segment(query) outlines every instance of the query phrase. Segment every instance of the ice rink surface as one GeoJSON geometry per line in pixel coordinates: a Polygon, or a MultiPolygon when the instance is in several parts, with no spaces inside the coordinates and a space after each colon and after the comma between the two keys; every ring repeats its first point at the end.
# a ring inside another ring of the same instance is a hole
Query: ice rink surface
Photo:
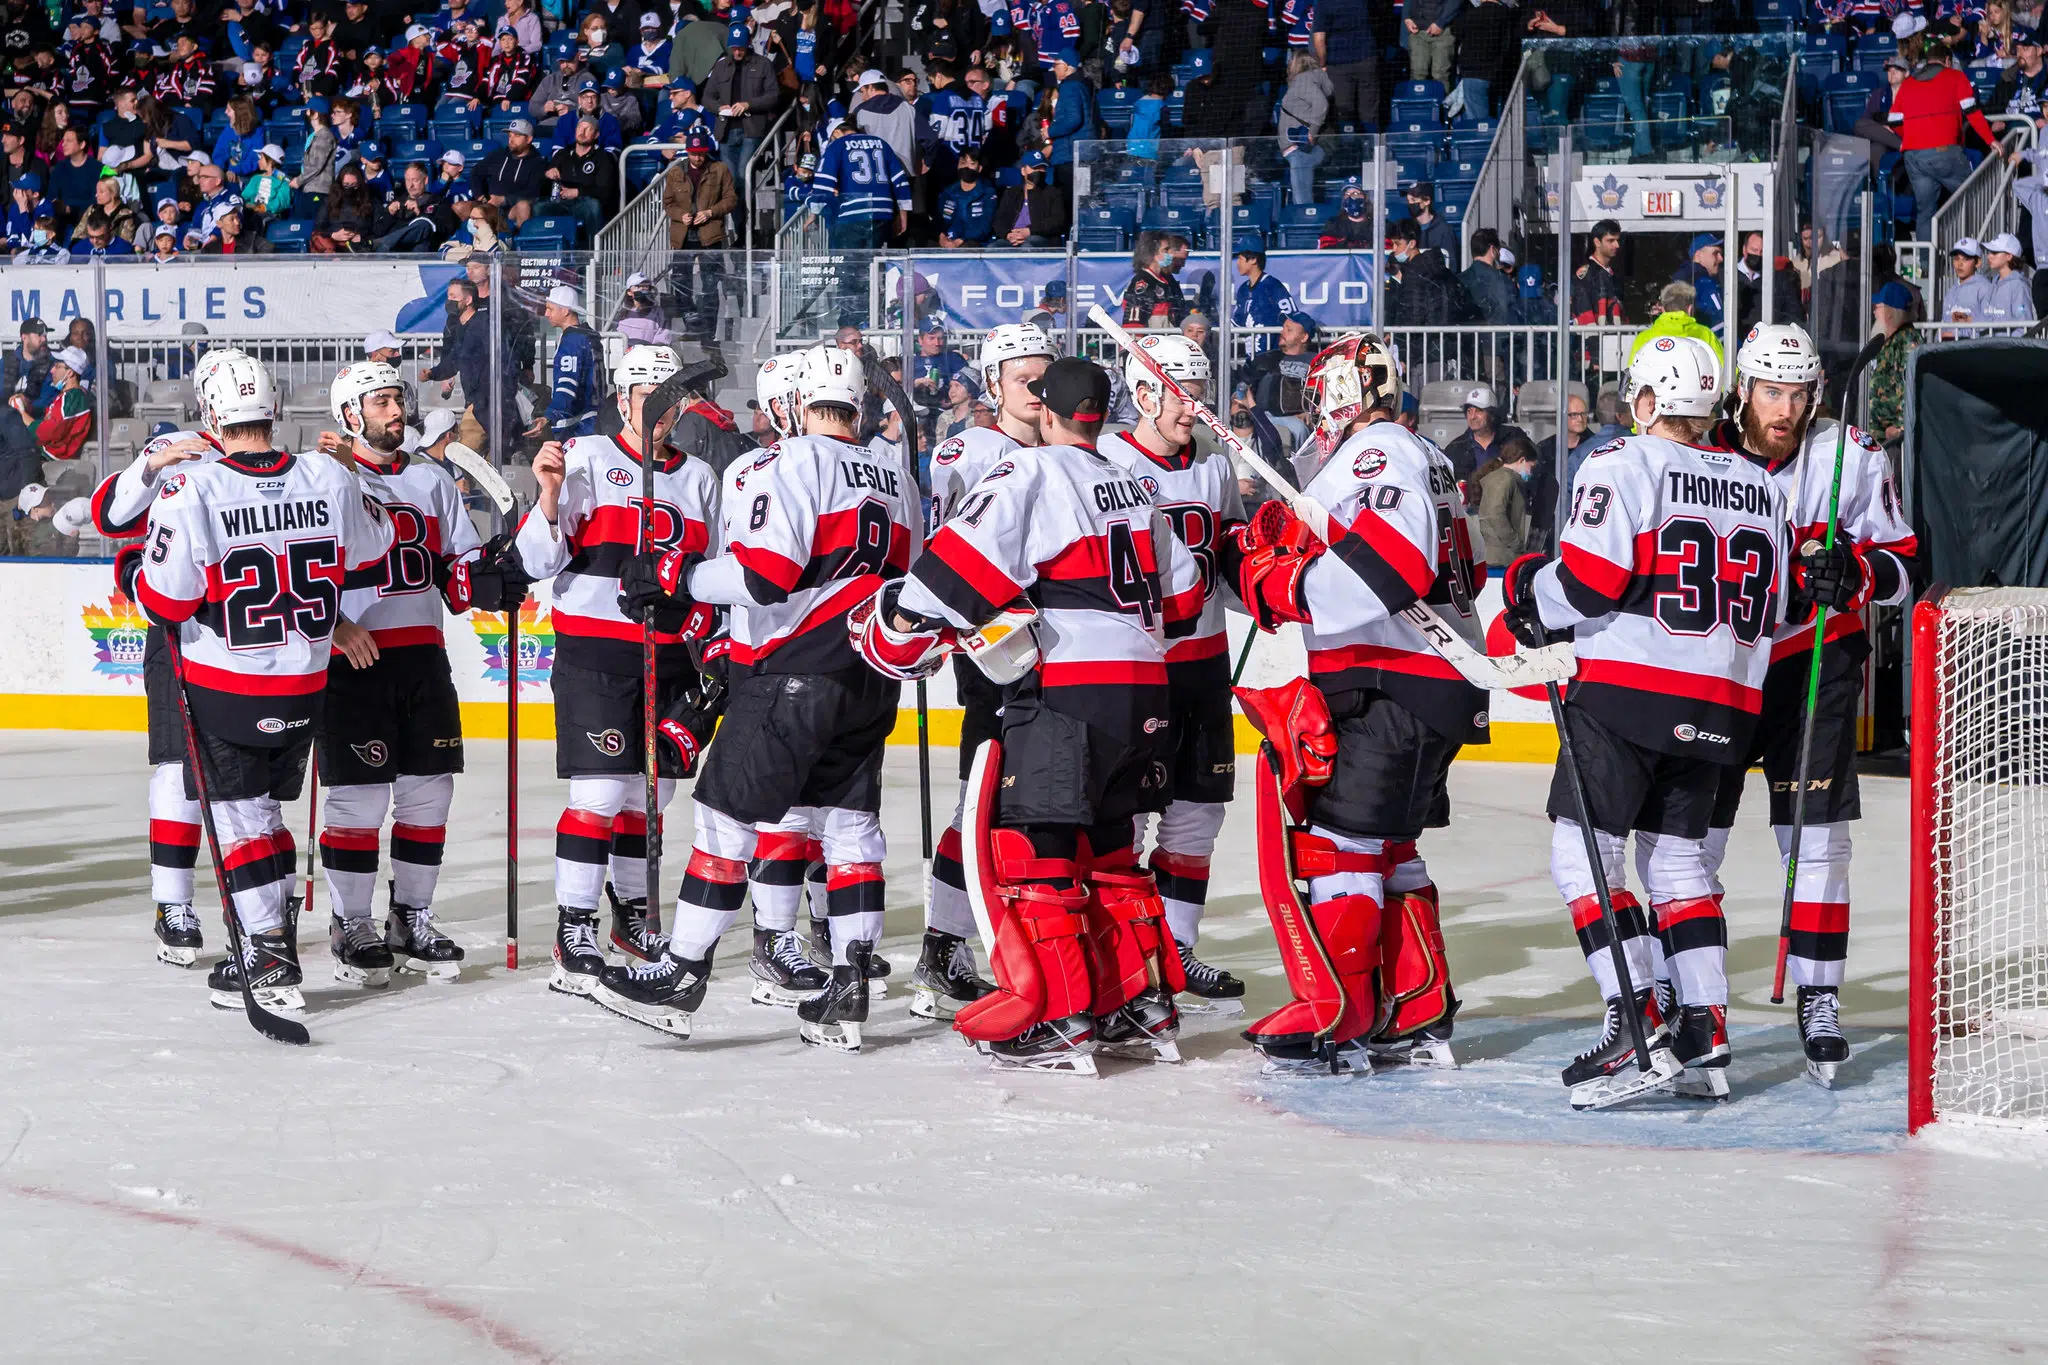
{"type": "MultiPolygon", "coordinates": [[[[1766,1004],[1779,898],[1757,777],[1729,862],[1736,1095],[1725,1107],[1666,1101],[1606,1114],[1572,1115],[1555,1068],[1591,1039],[1592,988],[1548,875],[1547,768],[1471,763],[1454,771],[1455,824],[1422,844],[1443,892],[1464,1070],[1309,1083],[1264,1082],[1233,1021],[1192,1022],[1177,1069],[1107,1061],[1100,1080],[990,1073],[950,1031],[904,1010],[920,926],[915,755],[890,751],[889,956],[897,974],[857,1058],[802,1047],[792,1014],[746,1002],[746,918],[730,936],[694,1040],[681,1044],[545,989],[553,834],[561,793],[547,743],[523,749],[525,968],[503,971],[503,744],[474,743],[458,791],[438,912],[471,956],[460,981],[365,992],[331,980],[324,890],[301,925],[314,1047],[286,1050],[207,1004],[202,971],[162,967],[151,957],[141,736],[0,733],[0,1138],[0,1361],[743,1362],[1530,1361],[2048,1361],[2048,1141],[1903,1130],[1907,794],[1901,781],[1866,782],[1846,1011],[1857,1053],[1832,1095],[1803,1081],[1789,1009],[1766,1004]]],[[[1219,853],[1202,953],[1250,981],[1253,1016],[1285,996],[1268,927],[1256,900],[1247,802],[1234,810],[1219,853]]],[[[204,862],[200,898],[211,961],[224,939],[204,862]]],[[[951,806],[952,751],[938,752],[942,822],[951,806]]]]}

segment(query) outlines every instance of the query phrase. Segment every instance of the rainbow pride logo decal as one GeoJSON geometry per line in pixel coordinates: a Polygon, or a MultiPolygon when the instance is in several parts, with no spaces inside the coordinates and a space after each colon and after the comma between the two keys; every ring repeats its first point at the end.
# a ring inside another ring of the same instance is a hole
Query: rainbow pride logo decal
{"type": "MultiPolygon", "coordinates": [[[[518,639],[521,692],[543,690],[548,686],[555,646],[555,637],[550,614],[542,609],[536,600],[529,598],[521,605],[518,639]]],[[[485,653],[484,679],[501,686],[506,684],[509,676],[505,650],[508,633],[504,614],[477,611],[471,614],[472,627],[485,653]]]]}
{"type": "Polygon", "coordinates": [[[81,622],[92,641],[95,653],[94,673],[103,676],[140,680],[143,675],[143,663],[148,623],[138,606],[117,591],[108,598],[104,607],[96,603],[86,605],[81,612],[81,622]]]}

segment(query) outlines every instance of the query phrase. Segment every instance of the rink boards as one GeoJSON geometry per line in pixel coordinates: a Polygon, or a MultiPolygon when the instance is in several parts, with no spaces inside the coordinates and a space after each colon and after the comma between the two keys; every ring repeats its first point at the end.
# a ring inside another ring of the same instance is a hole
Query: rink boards
{"type": "MultiPolygon", "coordinates": [[[[109,562],[95,560],[11,560],[0,568],[0,729],[144,730],[142,659],[147,623],[138,607],[113,589],[109,562]]],[[[447,622],[446,638],[467,736],[481,740],[506,735],[509,688],[508,631],[504,614],[477,612],[447,622]]],[[[521,737],[539,739],[553,737],[551,674],[555,643],[549,612],[549,585],[542,583],[522,611],[518,636],[521,737]]],[[[1556,752],[1546,704],[1496,692],[1491,705],[1493,743],[1466,749],[1469,757],[1494,761],[1551,762],[1556,752]]],[[[1299,636],[1291,630],[1257,643],[1243,677],[1248,686],[1272,685],[1300,673],[1304,662],[1299,636]]],[[[961,717],[949,670],[928,683],[929,739],[935,746],[957,744],[961,717]]],[[[905,688],[905,708],[890,742],[914,745],[918,734],[911,688],[905,688]]],[[[1500,607],[1498,580],[1488,582],[1480,597],[1481,618],[1490,620],[1500,607]]],[[[1233,659],[1242,648],[1249,623],[1234,612],[1229,618],[1233,659]]],[[[1258,737],[1241,715],[1238,719],[1238,751],[1253,752],[1258,737]]]]}

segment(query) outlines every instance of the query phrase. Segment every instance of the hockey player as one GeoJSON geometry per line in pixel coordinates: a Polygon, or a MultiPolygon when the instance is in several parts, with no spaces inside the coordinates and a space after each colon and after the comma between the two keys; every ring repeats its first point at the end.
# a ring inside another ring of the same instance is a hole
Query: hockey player
{"type": "Polygon", "coordinates": [[[996,462],[954,508],[901,588],[887,586],[858,618],[863,657],[891,677],[910,678],[934,672],[962,634],[982,627],[1023,596],[1040,611],[1042,658],[1002,705],[999,738],[986,746],[963,835],[988,876],[970,889],[994,930],[996,990],[958,1009],[953,1026],[1004,1065],[1092,1073],[1097,1044],[1139,1057],[1178,1060],[1176,992],[1184,985],[1153,876],[1136,865],[1133,818],[1165,809],[1174,743],[1168,709],[1166,638],[1193,632],[1204,601],[1199,571],[1143,488],[1095,449],[1110,396],[1109,376],[1088,360],[1060,359],[1034,384],[1046,445],[996,462]]]}
{"type": "Polygon", "coordinates": [[[846,614],[907,567],[917,523],[917,491],[896,464],[855,443],[866,378],[860,357],[838,348],[819,348],[806,355],[796,394],[806,432],[758,455],[729,484],[731,538],[718,556],[691,567],[671,553],[649,565],[662,593],[649,597],[668,610],[725,604],[732,612],[731,693],[722,728],[693,792],[695,835],[667,953],[654,960],[606,970],[597,992],[598,1003],[638,1022],[687,1037],[690,1015],[702,1001],[716,941],[736,918],[761,822],[784,822],[799,807],[815,808],[827,883],[833,962],[829,986],[798,1006],[801,1037],[810,1043],[857,1052],[869,1005],[869,965],[883,925],[880,771],[886,739],[896,723],[899,687],[862,666],[851,650],[846,614]]]}
{"type": "MultiPolygon", "coordinates": [[[[514,541],[526,574],[554,578],[552,615],[558,643],[552,681],[557,710],[557,775],[569,781],[568,802],[557,826],[556,873],[558,924],[550,989],[570,995],[589,995],[606,963],[597,932],[597,908],[609,868],[613,892],[612,945],[631,958],[659,959],[664,944],[647,904],[644,867],[645,812],[635,808],[644,774],[641,614],[622,605],[621,570],[643,545],[690,560],[704,553],[717,518],[717,477],[706,463],[668,445],[669,421],[649,426],[643,413],[645,396],[680,368],[672,348],[642,345],[626,349],[612,374],[622,426],[617,436],[587,436],[543,444],[533,462],[539,494],[514,541]],[[654,460],[654,504],[642,505],[644,459],[654,460]]],[[[656,666],[658,713],[681,724],[684,748],[662,750],[659,801],[664,808],[709,726],[701,716],[685,715],[699,675],[685,645],[706,624],[698,612],[657,613],[656,666]]]]}
{"type": "MultiPolygon", "coordinates": [[[[931,874],[928,921],[913,984],[912,1013],[931,1019],[948,1019],[962,1006],[986,995],[994,987],[978,975],[970,943],[976,932],[960,857],[961,826],[968,770],[982,741],[996,737],[1002,692],[964,655],[953,660],[954,687],[963,711],[959,749],[961,788],[953,816],[937,844],[931,874]]],[[[940,443],[933,452],[930,468],[932,529],[934,534],[988,470],[1019,449],[1039,445],[1042,403],[1031,388],[1056,356],[1050,340],[1038,326],[1027,324],[999,324],[984,338],[977,360],[985,391],[997,402],[996,426],[966,430],[940,443]]]]}
{"type": "MultiPolygon", "coordinates": [[[[146,631],[143,664],[151,779],[149,789],[149,850],[157,959],[180,968],[195,965],[204,944],[201,923],[192,906],[194,871],[203,834],[197,801],[186,798],[183,765],[185,749],[174,673],[161,626],[152,621],[146,631]]],[[[131,464],[100,482],[89,500],[95,529],[106,540],[125,542],[114,558],[116,586],[125,597],[136,600],[136,576],[142,564],[141,538],[153,499],[168,470],[187,461],[218,459],[221,447],[202,431],[172,431],[151,439],[131,464]]],[[[205,376],[238,351],[210,350],[196,366],[195,381],[203,383],[205,376]]]]}
{"type": "MultiPolygon", "coordinates": [[[[163,479],[150,511],[136,593],[146,612],[177,634],[183,685],[221,846],[224,874],[244,936],[244,960],[225,959],[208,978],[215,1005],[239,1009],[242,972],[261,1005],[271,1008],[302,1008],[301,977],[288,903],[296,853],[280,805],[298,796],[320,710],[345,577],[377,566],[394,546],[391,523],[345,468],[325,457],[293,455],[270,446],[275,400],[269,375],[255,361],[237,352],[215,365],[198,385],[207,429],[223,452],[217,461],[192,463],[163,479]]],[[[186,795],[198,796],[196,776],[187,773],[186,795]]]]}
{"type": "MultiPolygon", "coordinates": [[[[1167,657],[1170,716],[1175,742],[1172,803],[1159,818],[1149,864],[1160,889],[1187,985],[1186,993],[1212,1012],[1241,1013],[1244,984],[1232,975],[1199,960],[1193,952],[1207,895],[1211,857],[1235,784],[1235,735],[1224,603],[1240,557],[1236,535],[1246,519],[1235,473],[1223,452],[1199,456],[1193,444],[1194,414],[1134,356],[1125,363],[1124,382],[1141,417],[1136,429],[1104,438],[1100,453],[1129,472],[1153,498],[1201,571],[1206,601],[1196,632],[1171,644],[1167,657]]],[[[1207,355],[1191,341],[1176,334],[1153,334],[1138,341],[1189,396],[1203,400],[1212,373],[1207,355]]]]}
{"type": "Polygon", "coordinates": [[[1372,1056],[1427,1065],[1454,1065],[1449,1043],[1458,1002],[1449,980],[1436,888],[1416,845],[1423,831],[1449,823],[1448,771],[1463,744],[1487,742],[1487,695],[1464,680],[1399,613],[1424,601],[1476,643],[1480,632],[1471,601],[1485,558],[1471,538],[1456,475],[1440,450],[1397,423],[1402,390],[1395,359],[1379,339],[1363,335],[1323,351],[1312,363],[1304,385],[1326,458],[1307,490],[1345,530],[1336,547],[1324,547],[1279,504],[1267,504],[1243,532],[1238,594],[1264,630],[1299,621],[1308,653],[1307,683],[1240,695],[1289,773],[1305,767],[1304,781],[1288,795],[1305,818],[1306,830],[1284,828],[1277,807],[1258,824],[1262,863],[1304,868],[1309,903],[1298,911],[1293,884],[1261,887],[1279,915],[1307,914],[1327,951],[1336,979],[1308,975],[1282,951],[1295,1000],[1246,1030],[1273,1075],[1369,1071],[1372,1056]]]}
{"type": "Polygon", "coordinates": [[[381,562],[345,580],[335,648],[344,657],[330,668],[318,743],[318,769],[326,784],[319,841],[331,908],[330,942],[336,979],[369,986],[384,986],[393,966],[445,981],[457,977],[464,951],[435,926],[431,906],[442,857],[455,774],[463,769],[461,718],[442,631],[443,611],[517,611],[529,583],[505,537],[483,548],[452,477],[437,463],[403,453],[407,409],[401,375],[389,364],[366,360],[343,368],[330,386],[331,410],[344,444],[339,458],[353,465],[364,492],[380,504],[392,526],[394,546],[381,562]],[[392,823],[388,922],[381,929],[372,917],[381,828],[388,810],[392,823]]]}
{"type": "Polygon", "coordinates": [[[1618,981],[1568,772],[1561,755],[1547,807],[1553,823],[1552,872],[1606,1005],[1604,1032],[1562,1075],[1575,1108],[1604,1107],[1668,1085],[1683,1067],[1703,1093],[1726,1094],[1726,928],[1702,854],[1723,768],[1746,753],[1756,726],[1773,633],[1784,613],[1791,566],[1785,496],[1765,471],[1731,451],[1707,444],[1721,397],[1720,368],[1711,349],[1692,337],[1660,337],[1630,361],[1628,397],[1639,434],[1609,442],[1589,455],[1576,478],[1559,561],[1526,554],[1509,566],[1504,586],[1508,627],[1525,644],[1574,638],[1580,667],[1563,710],[1629,966],[1630,982],[1618,981]],[[1653,997],[1654,948],[1660,941],[1676,986],[1676,1014],[1668,1019],[1653,997]],[[1624,853],[1629,832],[1637,832],[1650,919],[1625,886],[1624,853]],[[1623,1009],[1639,1012],[1653,1067],[1640,1071],[1623,1009]]]}
{"type": "MultiPolygon", "coordinates": [[[[1913,591],[1918,543],[1902,516],[1882,446],[1864,432],[1814,418],[1823,366],[1809,335],[1795,324],[1765,324],[1753,328],[1737,352],[1737,411],[1720,438],[1771,475],[1786,495],[1797,538],[1811,563],[1808,586],[1829,610],[1814,724],[1815,734],[1793,905],[1788,975],[1797,988],[1798,1024],[1811,1078],[1826,1087],[1849,1050],[1837,1018],[1848,936],[1850,839],[1848,824],[1861,816],[1854,756],[1863,667],[1870,650],[1861,615],[1863,606],[1902,604],[1913,591]],[[1823,555],[1837,446],[1844,453],[1835,550],[1823,555]]],[[[1782,626],[1773,641],[1757,727],[1735,763],[1723,771],[1705,848],[1706,869],[1717,903],[1723,893],[1719,873],[1749,767],[1761,761],[1770,789],[1770,818],[1782,854],[1789,848],[1814,627],[1808,624],[1782,626]]],[[[1669,971],[1659,970],[1660,1004],[1669,1000],[1669,971]]]]}

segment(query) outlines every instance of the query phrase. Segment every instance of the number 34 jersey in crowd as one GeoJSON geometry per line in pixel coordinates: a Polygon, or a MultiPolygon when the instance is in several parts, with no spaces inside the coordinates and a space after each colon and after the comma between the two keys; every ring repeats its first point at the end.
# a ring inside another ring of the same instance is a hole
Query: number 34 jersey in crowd
{"type": "Polygon", "coordinates": [[[176,626],[194,707],[207,733],[241,744],[278,747],[310,733],[316,717],[347,576],[378,566],[394,545],[391,523],[378,503],[366,495],[349,468],[326,456],[268,452],[183,464],[163,478],[150,509],[137,591],[147,612],[176,626]]]}
{"type": "Polygon", "coordinates": [[[1579,667],[1571,699],[1631,741],[1656,751],[1726,762],[1742,753],[1757,719],[1774,630],[1784,616],[1792,550],[1786,495],[1771,475],[1734,451],[1639,434],[1596,448],[1576,477],[1560,558],[1539,571],[1535,588],[1544,622],[1555,628],[1574,624],[1579,667]]]}
{"type": "Polygon", "coordinates": [[[380,648],[443,644],[444,605],[438,586],[445,576],[442,566],[466,559],[480,548],[480,541],[452,476],[432,461],[401,453],[391,466],[356,461],[363,490],[383,506],[392,528],[394,546],[381,562],[347,577],[343,605],[345,618],[370,631],[380,648]]]}

